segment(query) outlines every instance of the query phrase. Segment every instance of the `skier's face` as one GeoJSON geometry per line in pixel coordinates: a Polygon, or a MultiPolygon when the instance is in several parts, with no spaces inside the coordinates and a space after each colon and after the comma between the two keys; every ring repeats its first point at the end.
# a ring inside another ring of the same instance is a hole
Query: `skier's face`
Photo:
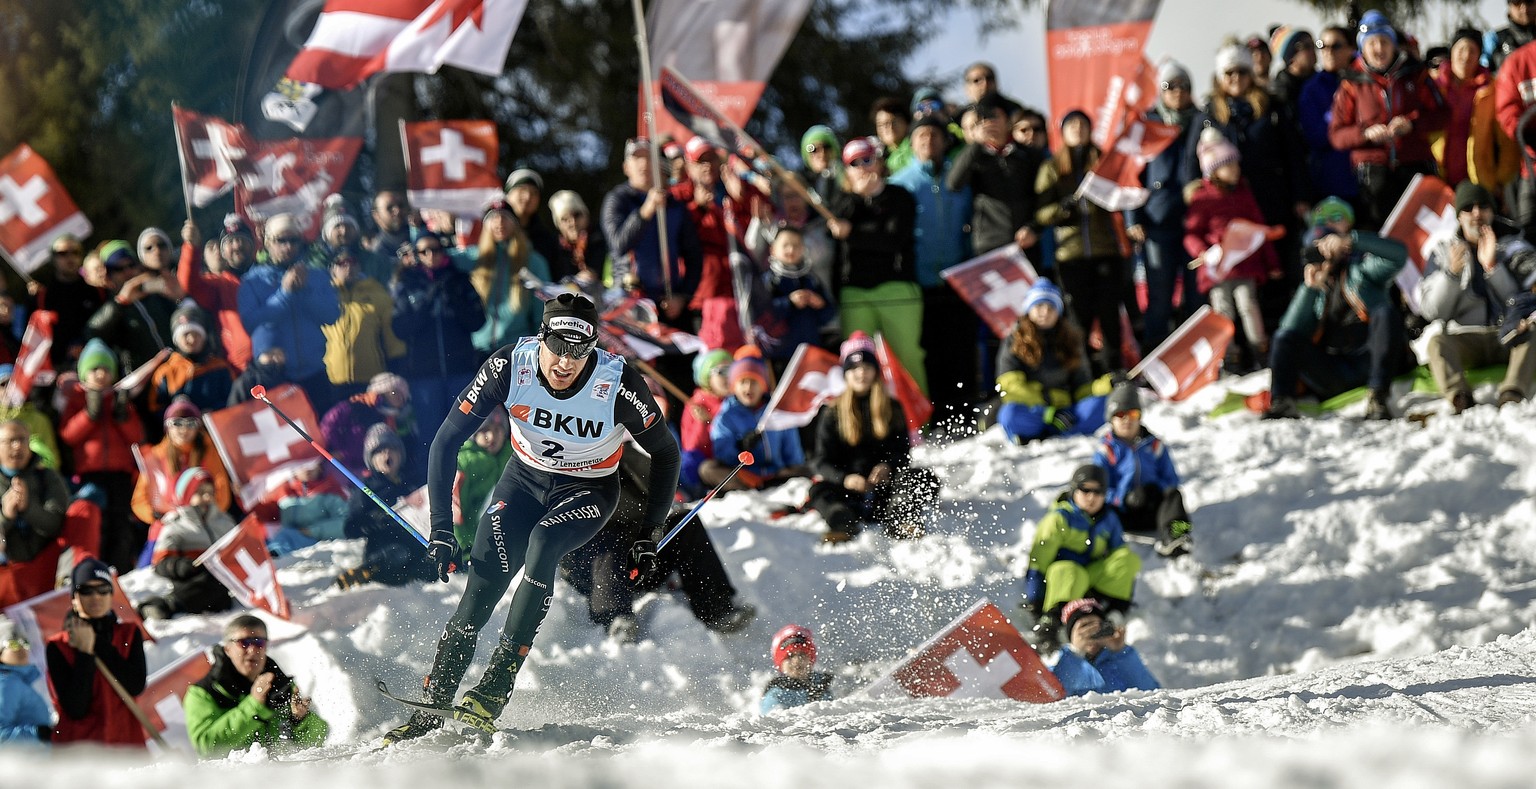
{"type": "Polygon", "coordinates": [[[578,359],[557,355],[549,349],[542,341],[539,346],[539,358],[540,370],[553,391],[562,391],[570,387],[577,379],[591,357],[590,353],[578,359]]]}

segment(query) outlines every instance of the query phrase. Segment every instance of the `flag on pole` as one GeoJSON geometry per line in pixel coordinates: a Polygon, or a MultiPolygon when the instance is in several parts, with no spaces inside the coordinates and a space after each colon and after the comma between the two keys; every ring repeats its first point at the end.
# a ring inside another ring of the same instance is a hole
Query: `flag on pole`
{"type": "MultiPolygon", "coordinates": [[[[186,724],[182,700],[188,687],[207,674],[211,667],[211,656],[207,649],[187,653],[177,658],[171,663],[157,670],[148,677],[144,692],[137,697],[137,701],[153,725],[167,742],[191,751],[191,743],[186,724]]],[[[151,736],[145,742],[152,749],[158,747],[151,736]]]]}
{"type": "Polygon", "coordinates": [[[1007,336],[1022,315],[1026,294],[1039,277],[1022,250],[1016,244],[1010,243],[941,271],[941,275],[992,331],[999,338],[1007,336]]]}
{"type": "Polygon", "coordinates": [[[57,177],[51,166],[24,142],[0,161],[0,248],[22,274],[30,274],[50,258],[52,241],[65,233],[82,239],[91,235],[92,225],[78,208],[57,177]]]}
{"type": "MultiPolygon", "coordinates": [[[[205,425],[239,495],[242,507],[250,509],[262,500],[268,492],[290,478],[299,467],[321,458],[319,451],[290,426],[280,420],[273,410],[260,401],[253,400],[204,414],[205,425]]],[[[312,436],[319,434],[319,423],[305,393],[293,384],[285,384],[269,391],[269,399],[312,436]]]]}
{"type": "Polygon", "coordinates": [[[292,214],[303,236],[313,242],[318,236],[323,222],[324,198],[338,191],[349,173],[362,145],[361,138],[293,139],[252,143],[251,153],[243,159],[238,182],[235,189],[236,210],[248,221],[258,224],[280,213],[292,214]]]}
{"type": "Polygon", "coordinates": [[[1282,226],[1271,227],[1240,218],[1234,218],[1228,224],[1219,243],[1211,246],[1195,261],[1191,262],[1191,267],[1202,267],[1207,278],[1212,282],[1221,282],[1229,275],[1232,269],[1258,252],[1266,242],[1277,240],[1284,237],[1286,229],[1282,226]]]}
{"type": "Polygon", "coordinates": [[[184,196],[189,204],[198,208],[205,207],[217,198],[231,191],[237,183],[240,163],[252,149],[247,133],[241,125],[173,106],[173,120],[183,181],[184,196]]]}
{"type": "Polygon", "coordinates": [[[1132,117],[1121,136],[1104,153],[1095,167],[1086,174],[1078,189],[1078,193],[1108,211],[1122,211],[1137,208],[1145,204],[1150,192],[1141,182],[1141,176],[1147,163],[1158,157],[1180,134],[1179,127],[1132,117]]]}
{"type": "Polygon", "coordinates": [[[1429,252],[1436,243],[1456,233],[1459,227],[1454,204],[1454,191],[1438,177],[1417,174],[1412,179],[1383,225],[1380,235],[1401,241],[1408,248],[1410,264],[1400,271],[1396,280],[1406,301],[1416,314],[1419,310],[1417,286],[1425,271],[1429,252]]]}
{"type": "Polygon", "coordinates": [[[871,683],[864,692],[875,698],[919,698],[930,697],[1008,699],[1029,703],[1049,703],[1066,697],[1065,689],[994,603],[982,599],[917,649],[914,653],[871,683]]]}
{"type": "Polygon", "coordinates": [[[488,120],[449,120],[447,121],[401,122],[400,127],[406,159],[408,200],[413,207],[445,210],[457,215],[479,217],[486,205],[503,194],[497,168],[499,149],[495,124],[488,120]]]}
{"type": "Polygon", "coordinates": [[[814,420],[822,404],[840,394],[846,388],[838,355],[828,350],[802,342],[793,354],[757,426],[759,431],[804,427],[814,420]]]}
{"type": "Polygon", "coordinates": [[[1218,377],[1227,348],[1234,335],[1235,327],[1231,321],[1213,310],[1208,305],[1204,305],[1150,354],[1131,373],[1133,379],[1140,373],[1163,400],[1183,401],[1218,377]]]}
{"type": "Polygon", "coordinates": [[[213,576],[228,588],[234,598],[243,606],[248,608],[259,607],[285,620],[290,618],[289,604],[281,586],[276,577],[276,571],[266,544],[266,528],[254,513],[243,519],[237,528],[231,530],[208,548],[195,562],[208,569],[213,576]]]}
{"type": "Polygon", "coordinates": [[[704,342],[695,335],[669,327],[659,322],[655,306],[652,300],[636,296],[626,296],[606,308],[601,316],[600,335],[601,344],[610,351],[626,357],[648,361],[664,355],[684,355],[709,350],[704,342]]]}
{"type": "MultiPolygon", "coordinates": [[[[1046,46],[1051,118],[1061,118],[1074,108],[1089,111],[1096,120],[1091,139],[1103,150],[1120,134],[1116,124],[1124,121],[1121,108],[1134,101],[1150,105],[1157,93],[1145,91],[1146,82],[1138,81],[1138,66],[1146,73],[1144,47],[1162,0],[1121,0],[1112,3],[1101,0],[1049,0],[1046,10],[1046,46]]],[[[1059,131],[1052,130],[1053,145],[1060,142],[1059,131]]]]}
{"type": "Polygon", "coordinates": [[[53,340],[53,331],[59,315],[51,310],[37,310],[30,315],[21,342],[21,347],[15,362],[12,375],[5,388],[4,401],[11,407],[18,407],[27,401],[34,384],[39,382],[45,372],[51,373],[52,367],[50,352],[53,340]]]}
{"type": "Polygon", "coordinates": [[[915,437],[918,431],[931,417],[934,409],[931,401],[920,389],[887,343],[882,334],[877,333],[875,337],[876,352],[887,389],[901,405],[905,414],[908,429],[915,437]]]}

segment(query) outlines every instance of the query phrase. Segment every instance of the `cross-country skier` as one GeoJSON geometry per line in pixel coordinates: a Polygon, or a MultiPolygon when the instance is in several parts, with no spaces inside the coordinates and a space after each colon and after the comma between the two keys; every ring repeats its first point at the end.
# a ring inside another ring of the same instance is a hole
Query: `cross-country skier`
{"type": "MultiPolygon", "coordinates": [[[[539,335],[500,348],[485,362],[439,428],[430,451],[428,488],[432,528],[428,553],[444,582],[459,549],[453,534],[451,499],[459,447],[496,407],[509,410],[515,462],[508,462],[483,514],[470,551],[467,588],[438,645],[434,665],[424,684],[425,703],[448,710],[475,651],[477,636],[518,571],[523,573],[499,642],[479,683],[467,692],[449,716],[489,730],[505,706],[551,600],[551,590],[560,558],[594,537],[613,513],[619,496],[618,464],[627,435],[651,456],[644,538],[633,546],[632,559],[643,575],[655,572],[656,548],[677,487],[680,459],[678,448],[642,376],[617,356],[597,348],[599,315],[593,302],[581,295],[565,294],[546,302],[539,335]]],[[[418,711],[403,725],[386,734],[386,744],[417,737],[442,726],[442,717],[418,711]]]]}

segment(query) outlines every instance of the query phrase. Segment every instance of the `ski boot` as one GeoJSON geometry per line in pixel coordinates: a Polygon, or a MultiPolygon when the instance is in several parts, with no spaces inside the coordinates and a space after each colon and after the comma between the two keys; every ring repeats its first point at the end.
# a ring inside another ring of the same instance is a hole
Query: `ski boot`
{"type": "Polygon", "coordinates": [[[1167,539],[1159,539],[1154,545],[1154,549],[1159,555],[1169,558],[1174,558],[1190,553],[1193,549],[1193,537],[1191,531],[1191,526],[1187,521],[1177,520],[1169,524],[1167,539]]]}
{"type": "MultiPolygon", "coordinates": [[[[400,742],[421,737],[442,727],[444,718],[417,710],[410,717],[406,723],[386,733],[383,738],[383,745],[388,746],[400,742]]],[[[451,702],[451,689],[445,693],[441,688],[441,683],[433,683],[430,676],[423,680],[423,702],[435,706],[445,706],[451,702]]]]}
{"type": "Polygon", "coordinates": [[[502,640],[493,653],[486,671],[477,685],[465,693],[462,701],[454,707],[453,719],[474,726],[488,733],[496,732],[495,722],[507,704],[515,684],[517,674],[526,659],[530,647],[502,640]]]}

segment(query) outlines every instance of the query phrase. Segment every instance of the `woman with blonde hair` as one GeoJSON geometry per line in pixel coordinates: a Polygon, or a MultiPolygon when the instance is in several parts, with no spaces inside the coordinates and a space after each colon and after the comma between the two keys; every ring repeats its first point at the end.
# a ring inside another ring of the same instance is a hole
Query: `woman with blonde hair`
{"type": "Polygon", "coordinates": [[[1109,374],[1094,381],[1091,376],[1082,332],[1063,312],[1063,300],[1060,290],[1046,279],[1036,281],[1026,296],[1024,313],[1009,336],[1002,341],[997,358],[997,388],[1002,398],[996,421],[1016,444],[1057,435],[1091,435],[1104,424],[1104,404],[1111,387],[1109,374]]]}
{"type": "Polygon", "coordinates": [[[550,281],[549,263],[534,249],[508,204],[498,199],[490,205],[484,214],[479,242],[476,248],[456,252],[455,259],[460,268],[468,271],[471,283],[485,305],[486,323],[473,334],[473,346],[483,353],[489,353],[522,337],[537,334],[542,316],[542,301],[529,292],[525,279],[528,274],[543,282],[550,281]]]}

